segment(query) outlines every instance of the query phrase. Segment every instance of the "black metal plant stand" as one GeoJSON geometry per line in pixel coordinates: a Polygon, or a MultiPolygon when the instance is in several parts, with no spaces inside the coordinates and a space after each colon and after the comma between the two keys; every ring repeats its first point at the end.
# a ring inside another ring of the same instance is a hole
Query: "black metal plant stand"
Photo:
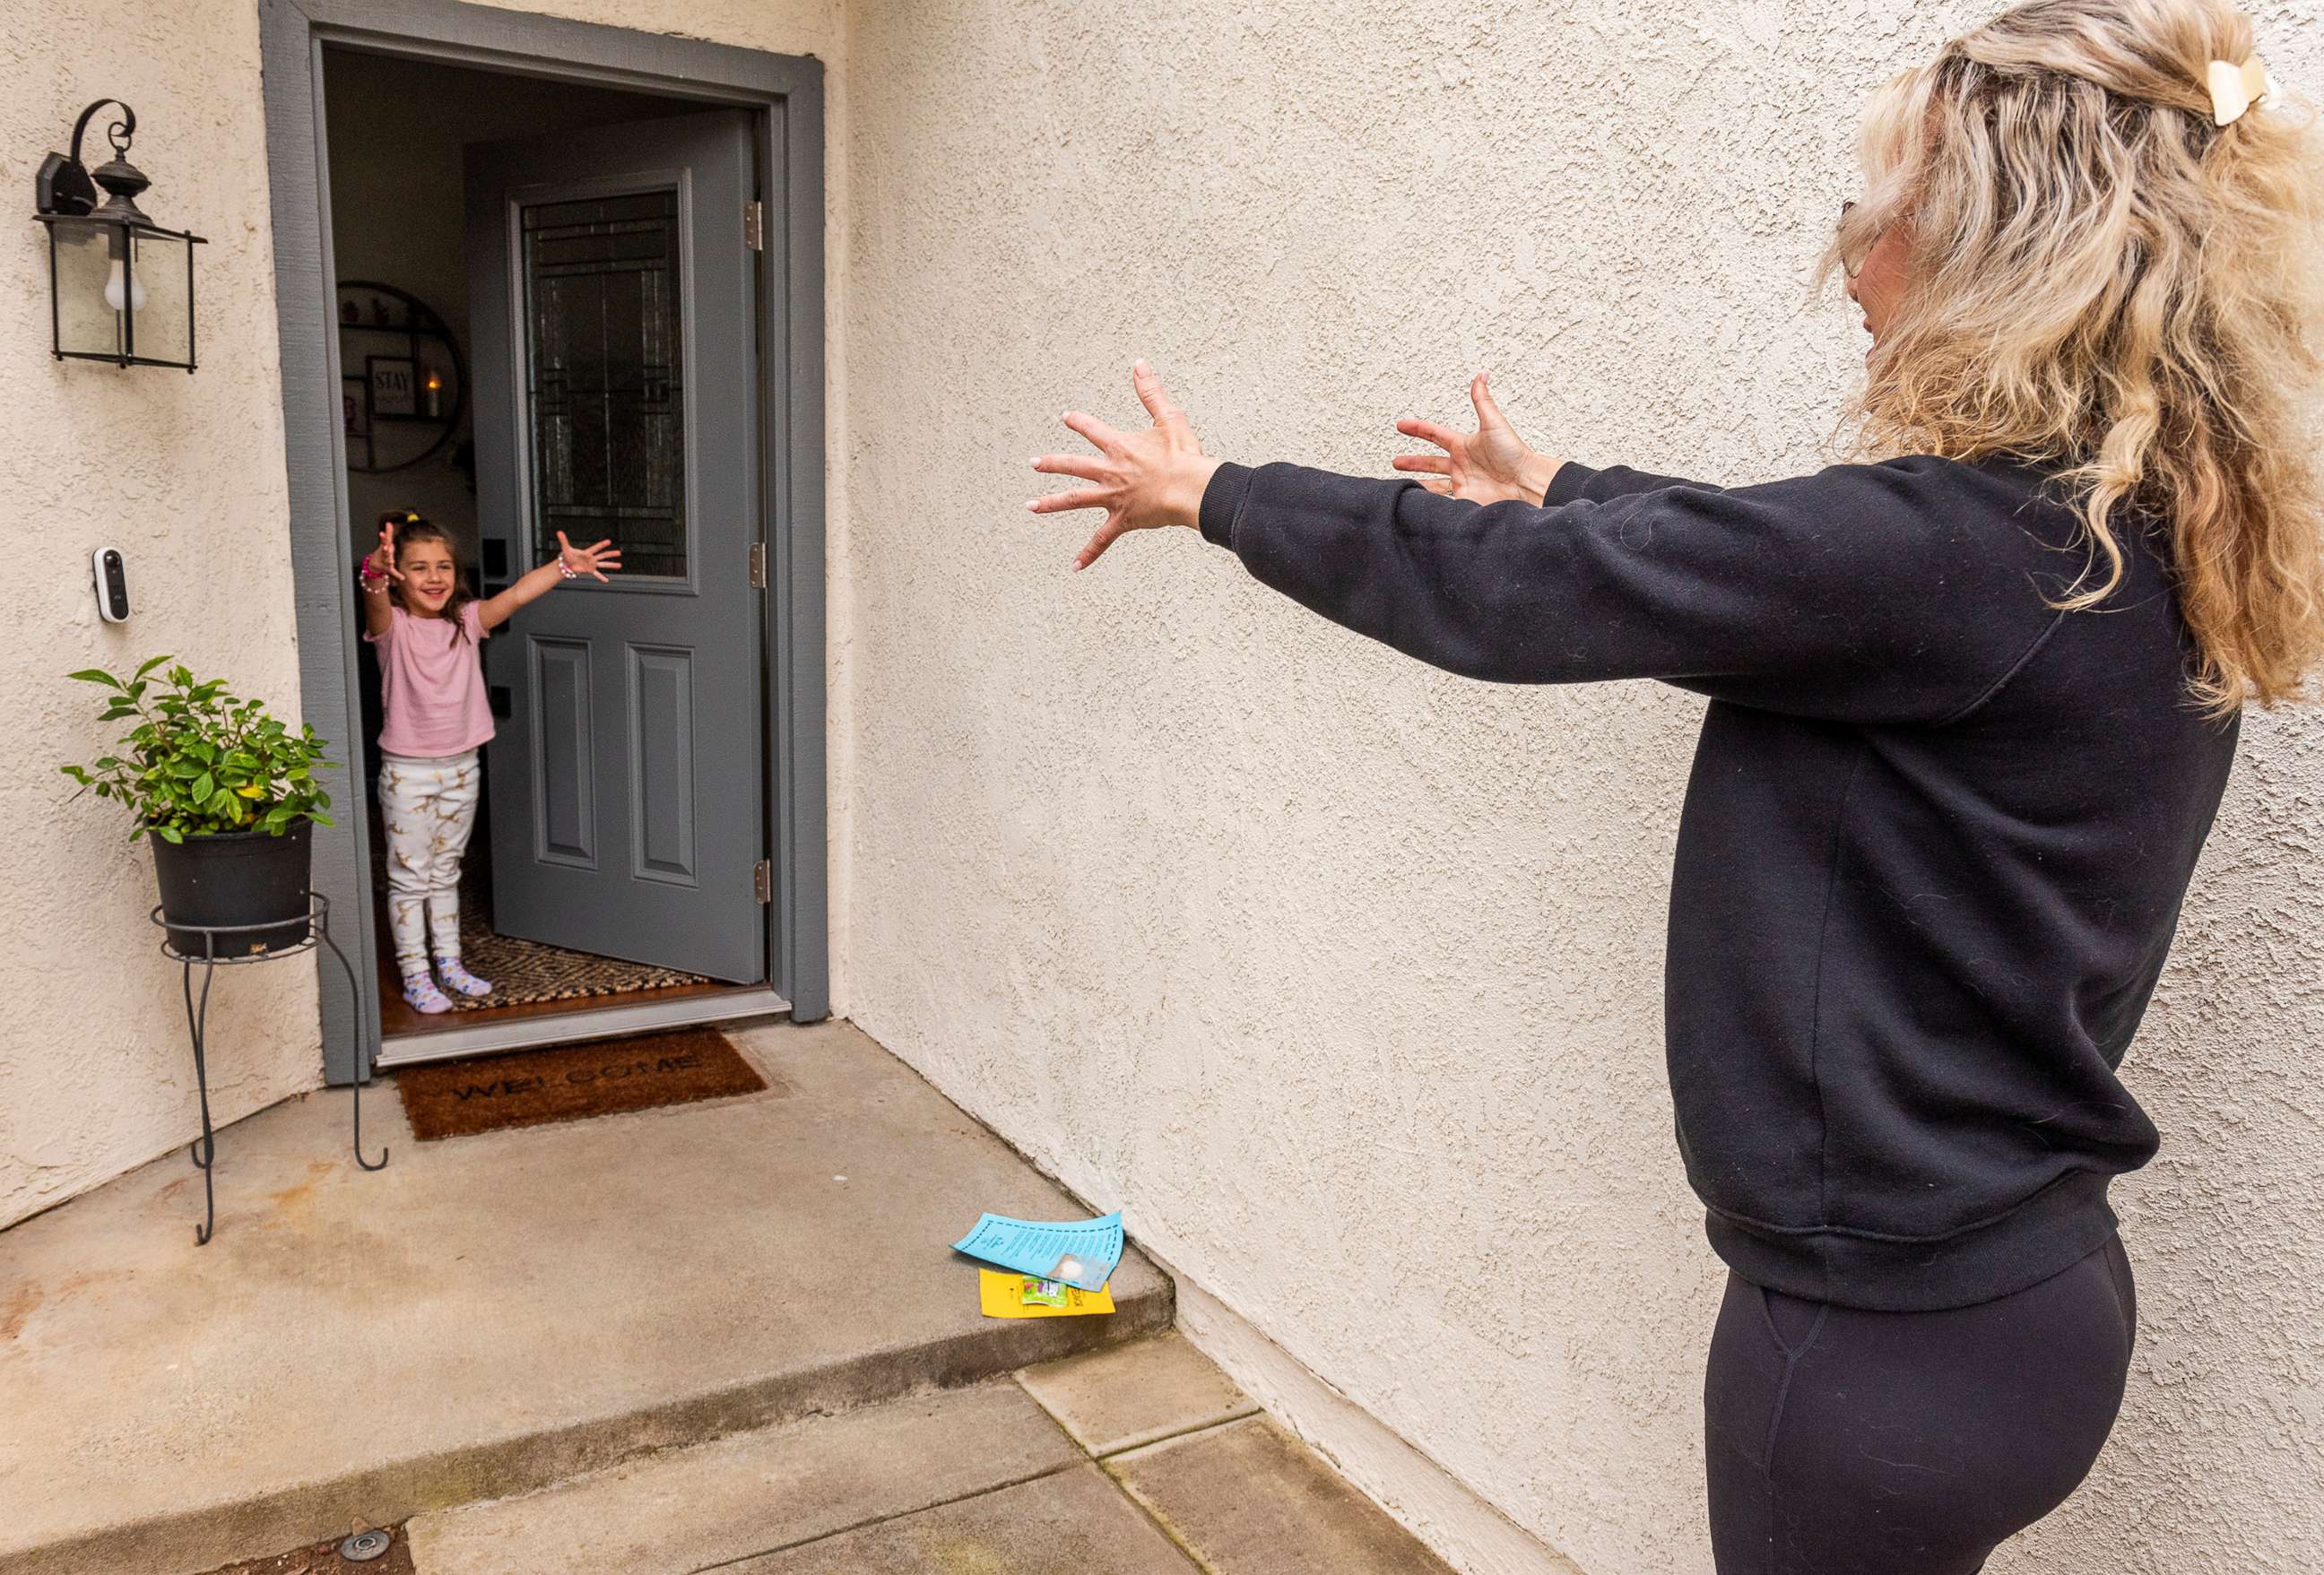
{"type": "MultiPolygon", "coordinates": [[[[215,1154],[215,1137],[207,1091],[206,1020],[211,986],[217,968],[265,962],[306,954],[320,944],[327,948],[346,973],[351,994],[360,996],[352,965],[328,933],[329,903],[322,894],[310,894],[308,937],[292,946],[244,954],[219,954],[221,940],[282,928],[297,920],[277,918],[262,923],[234,926],[202,926],[165,919],[158,904],[149,916],[150,921],[165,931],[161,954],[180,963],[199,1101],[203,1136],[189,1146],[189,1156],[205,1175],[206,1223],[196,1230],[197,1245],[207,1245],[215,1232],[214,1184],[211,1173],[215,1154]],[[205,949],[198,954],[181,951],[173,945],[170,932],[200,935],[205,949]],[[204,980],[198,1001],[190,978],[197,963],[204,968],[204,980]]],[[[361,1152],[360,1104],[363,1069],[359,1066],[351,1087],[353,1117],[352,1148],[356,1164],[364,1172],[384,1168],[389,1157],[384,1147],[376,1164],[364,1160],[361,1152]]]]}

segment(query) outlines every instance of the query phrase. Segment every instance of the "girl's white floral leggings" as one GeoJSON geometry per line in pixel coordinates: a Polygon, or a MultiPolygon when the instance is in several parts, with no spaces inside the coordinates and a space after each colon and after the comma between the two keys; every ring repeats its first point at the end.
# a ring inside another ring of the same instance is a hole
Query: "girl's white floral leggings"
{"type": "Polygon", "coordinates": [[[456,961],[461,957],[457,891],[462,857],[473,830],[481,781],[477,753],[473,750],[453,756],[427,759],[384,755],[376,785],[387,839],[390,922],[399,971],[406,977],[428,972],[430,932],[436,958],[456,961]]]}

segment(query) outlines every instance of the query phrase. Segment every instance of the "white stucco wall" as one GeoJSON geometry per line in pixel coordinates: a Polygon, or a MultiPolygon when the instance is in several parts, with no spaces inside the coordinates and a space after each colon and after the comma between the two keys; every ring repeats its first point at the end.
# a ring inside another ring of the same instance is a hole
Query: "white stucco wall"
{"type": "MultiPolygon", "coordinates": [[[[134,161],[155,181],[146,207],[159,221],[209,236],[197,263],[200,367],[195,374],[58,363],[50,358],[45,236],[24,218],[0,243],[0,400],[10,427],[0,457],[14,611],[0,627],[0,734],[14,741],[0,769],[0,1227],[55,1203],[189,1139],[199,1126],[176,972],[154,953],[151,861],[106,803],[75,802],[57,764],[92,760],[115,735],[94,723],[93,692],[62,675],[169,650],[296,715],[298,687],[256,7],[253,0],[157,0],[134,18],[74,0],[17,0],[0,10],[0,54],[11,88],[0,97],[0,184],[29,203],[34,170],[91,98],[118,96],[139,113],[134,161]],[[88,584],[89,552],[106,543],[124,549],[137,613],[125,627],[101,623],[88,584]]],[[[211,1007],[213,1115],[223,1123],[321,1082],[312,970],[283,964],[224,977],[211,1007]]],[[[529,10],[835,60],[842,37],[836,0],[574,0],[529,10]]],[[[835,69],[825,82],[830,125],[844,126],[844,87],[835,69]]],[[[844,542],[844,484],[834,487],[834,550],[844,542]]],[[[828,200],[844,200],[844,170],[835,160],[828,200]]],[[[835,332],[828,359],[835,378],[844,359],[835,332]]],[[[84,145],[104,157],[101,119],[84,145]]]]}
{"type": "MultiPolygon", "coordinates": [[[[851,11],[849,490],[851,1015],[1091,1199],[1127,1207],[1133,1231],[1286,1351],[1592,1575],[1709,1570],[1700,1488],[1700,1374],[1720,1280],[1673,1147],[1660,1044],[1660,957],[1668,864],[1699,701],[1645,685],[1557,691],[1491,688],[1431,671],[1314,620],[1186,534],[1132,538],[1083,576],[1065,570],[1093,520],[1031,520],[1029,456],[1077,444],[1055,418],[1068,404],[1130,421],[1129,362],[1151,357],[1215,453],[1384,474],[1400,412],[1461,419],[1466,375],[1488,367],[1519,427],[1550,450],[1737,482],[1811,468],[1863,345],[1845,309],[1801,309],[1803,270],[1850,185],[1859,97],[1988,7],[1878,0],[1663,5],[1628,0],[1480,10],[1453,1],[1093,7],[1051,0],[924,0],[851,11]]],[[[2324,906],[2313,815],[2324,797],[2324,717],[2257,717],[2129,1077],[2168,1135],[2163,1159],[2116,1188],[2143,1291],[2144,1333],[2123,1425],[2089,1487],[1994,1568],[2086,1574],[2309,1568],[2324,1539],[2324,1210],[2317,1193],[2324,906]]],[[[2265,6],[2262,44],[2279,78],[2324,83],[2324,5],[2265,6]]]]}

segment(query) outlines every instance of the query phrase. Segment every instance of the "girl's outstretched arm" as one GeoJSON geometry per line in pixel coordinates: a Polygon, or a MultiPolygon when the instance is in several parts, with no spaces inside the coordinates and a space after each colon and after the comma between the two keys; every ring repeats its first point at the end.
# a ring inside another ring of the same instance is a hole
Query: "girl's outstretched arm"
{"type": "Polygon", "coordinates": [[[602,582],[606,580],[605,569],[619,569],[621,552],[606,539],[585,548],[573,547],[561,531],[557,534],[560,548],[559,556],[521,576],[499,594],[478,603],[482,626],[488,631],[507,622],[518,609],[549,592],[563,580],[586,574],[602,582]]]}

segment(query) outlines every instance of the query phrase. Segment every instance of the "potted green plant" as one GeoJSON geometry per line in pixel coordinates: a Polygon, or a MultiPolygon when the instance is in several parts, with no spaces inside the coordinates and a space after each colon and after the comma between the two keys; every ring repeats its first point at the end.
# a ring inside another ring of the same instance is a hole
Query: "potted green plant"
{"type": "Polygon", "coordinates": [[[333,824],[323,812],[331,803],[316,774],[336,764],[322,758],[326,743],[303,723],[296,732],[267,714],[263,702],[234,696],[221,679],[196,680],[190,670],[164,655],[148,659],[125,679],[97,668],[69,675],[107,691],[99,721],[133,723],[114,751],[88,766],[64,765],[62,773],[130,810],[134,824],[130,836],[152,843],[164,920],[172,947],[198,957],[209,944],[201,931],[175,926],[269,926],[216,938],[215,955],[239,955],[281,950],[305,943],[309,931],[312,823],[333,824]]]}

